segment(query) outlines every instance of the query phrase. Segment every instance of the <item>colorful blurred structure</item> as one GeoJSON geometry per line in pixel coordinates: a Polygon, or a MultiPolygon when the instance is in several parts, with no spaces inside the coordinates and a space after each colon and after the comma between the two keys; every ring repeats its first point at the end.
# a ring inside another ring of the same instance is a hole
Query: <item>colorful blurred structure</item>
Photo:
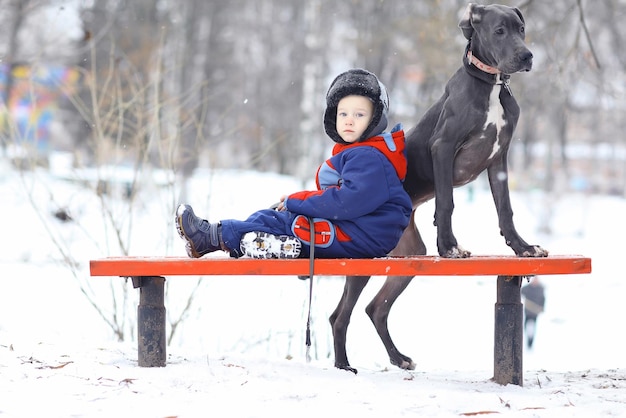
{"type": "MultiPolygon", "coordinates": [[[[0,103],[0,124],[3,140],[8,144],[36,150],[42,155],[48,152],[50,141],[50,129],[60,102],[76,91],[80,77],[80,72],[75,68],[59,66],[43,65],[34,66],[20,65],[13,67],[11,89],[8,99],[8,104],[0,103]]],[[[7,86],[9,65],[0,65],[0,91],[3,97],[7,86]]]]}

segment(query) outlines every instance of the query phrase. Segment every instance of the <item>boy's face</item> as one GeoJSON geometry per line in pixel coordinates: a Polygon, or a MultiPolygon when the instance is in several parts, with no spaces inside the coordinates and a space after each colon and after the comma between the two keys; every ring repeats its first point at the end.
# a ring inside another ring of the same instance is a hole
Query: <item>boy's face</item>
{"type": "Polygon", "coordinates": [[[345,142],[352,143],[358,140],[367,128],[373,116],[373,103],[367,97],[355,95],[351,95],[343,98],[339,101],[337,109],[336,127],[339,135],[345,142]]]}

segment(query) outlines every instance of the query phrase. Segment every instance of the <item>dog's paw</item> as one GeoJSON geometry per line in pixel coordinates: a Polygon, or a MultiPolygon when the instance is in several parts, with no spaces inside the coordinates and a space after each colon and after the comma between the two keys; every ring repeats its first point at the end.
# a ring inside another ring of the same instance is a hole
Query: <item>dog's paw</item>
{"type": "Polygon", "coordinates": [[[414,363],[411,359],[407,358],[409,360],[404,360],[398,364],[394,364],[397,365],[400,369],[407,370],[415,370],[416,366],[415,361],[414,363]]]}
{"type": "Polygon", "coordinates": [[[348,371],[353,373],[357,375],[358,371],[357,369],[350,366],[349,364],[345,363],[335,363],[335,367],[339,369],[348,371]]]}
{"type": "Polygon", "coordinates": [[[521,253],[517,254],[518,256],[523,257],[546,257],[549,255],[549,251],[537,245],[533,245],[523,250],[521,253]]]}
{"type": "Polygon", "coordinates": [[[471,252],[462,248],[462,247],[458,245],[448,250],[443,254],[439,254],[443,257],[446,258],[468,258],[471,256],[471,252]]]}

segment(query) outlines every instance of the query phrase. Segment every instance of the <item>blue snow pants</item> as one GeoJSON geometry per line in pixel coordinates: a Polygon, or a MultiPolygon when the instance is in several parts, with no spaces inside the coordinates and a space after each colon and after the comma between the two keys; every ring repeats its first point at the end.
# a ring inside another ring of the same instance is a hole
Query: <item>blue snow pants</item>
{"type": "MultiPolygon", "coordinates": [[[[221,229],[223,241],[227,248],[231,249],[230,255],[237,258],[243,255],[240,249],[240,240],[246,233],[256,231],[264,232],[276,235],[284,235],[293,236],[299,239],[302,243],[302,247],[300,257],[309,257],[310,253],[310,242],[302,240],[295,235],[292,228],[296,219],[300,215],[287,211],[278,211],[271,209],[264,209],[254,213],[244,221],[234,220],[230,219],[221,221],[221,229]]],[[[315,245],[315,257],[324,258],[363,258],[362,249],[356,247],[355,243],[351,241],[341,241],[337,239],[332,239],[332,241],[321,246],[315,245]]]]}

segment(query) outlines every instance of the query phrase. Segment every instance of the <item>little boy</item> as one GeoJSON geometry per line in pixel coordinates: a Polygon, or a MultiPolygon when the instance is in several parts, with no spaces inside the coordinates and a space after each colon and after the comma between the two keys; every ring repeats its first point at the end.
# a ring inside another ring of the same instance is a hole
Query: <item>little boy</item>
{"type": "Polygon", "coordinates": [[[186,242],[186,249],[189,257],[196,258],[221,249],[236,258],[246,255],[257,258],[286,258],[309,257],[312,242],[316,258],[369,258],[385,256],[396,246],[408,222],[412,207],[410,199],[402,185],[406,172],[404,132],[399,124],[389,133],[383,133],[387,126],[388,98],[386,89],[374,74],[362,69],[352,69],[337,76],[327,92],[324,125],[326,133],[335,143],[331,157],[319,167],[316,177],[317,190],[297,192],[281,198],[277,208],[257,211],[244,221],[234,220],[223,220],[217,223],[211,223],[196,216],[189,205],[179,205],[176,214],[176,226],[179,234],[186,242]],[[310,239],[313,222],[314,240],[310,239]]]}

